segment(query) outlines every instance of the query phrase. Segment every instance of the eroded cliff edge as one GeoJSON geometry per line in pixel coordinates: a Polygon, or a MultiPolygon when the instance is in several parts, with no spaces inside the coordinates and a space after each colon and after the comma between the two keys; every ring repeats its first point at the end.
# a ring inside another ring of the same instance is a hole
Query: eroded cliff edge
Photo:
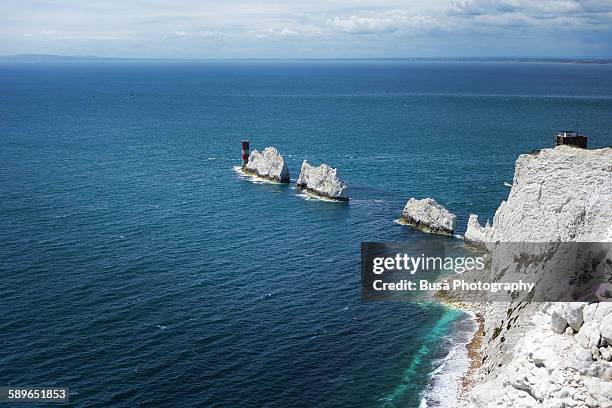
{"type": "MultiPolygon", "coordinates": [[[[511,303],[493,303],[486,305],[484,316],[484,333],[481,350],[482,363],[472,379],[473,386],[463,396],[460,407],[612,407],[612,343],[607,338],[612,326],[612,303],[591,304],[561,303],[533,303],[515,301],[511,303]]],[[[465,240],[481,245],[487,242],[595,242],[612,241],[612,148],[589,150],[561,146],[521,156],[517,160],[513,184],[508,200],[502,203],[496,212],[492,225],[481,227],[475,217],[471,217],[465,240]]],[[[608,260],[612,262],[612,254],[608,254],[608,260]]]]}

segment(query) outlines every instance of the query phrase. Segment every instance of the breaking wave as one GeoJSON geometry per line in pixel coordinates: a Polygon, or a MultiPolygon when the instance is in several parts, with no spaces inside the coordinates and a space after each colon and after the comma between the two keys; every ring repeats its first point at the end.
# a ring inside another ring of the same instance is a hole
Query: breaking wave
{"type": "Polygon", "coordinates": [[[467,345],[471,340],[477,330],[477,323],[473,315],[466,314],[466,316],[457,320],[454,327],[447,336],[443,338],[441,347],[447,351],[446,355],[434,361],[430,375],[430,380],[423,394],[419,408],[448,408],[456,406],[460,396],[463,377],[466,373],[470,365],[470,361],[468,355],[467,345]]]}

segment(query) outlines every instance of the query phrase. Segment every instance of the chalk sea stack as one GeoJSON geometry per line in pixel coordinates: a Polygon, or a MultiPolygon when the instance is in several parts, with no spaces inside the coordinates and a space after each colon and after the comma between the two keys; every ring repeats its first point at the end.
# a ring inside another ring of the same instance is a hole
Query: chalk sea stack
{"type": "Polygon", "coordinates": [[[452,235],[455,229],[456,223],[456,216],[448,211],[448,210],[431,198],[427,198],[420,200],[414,198],[410,198],[403,209],[400,219],[401,223],[417,228],[426,232],[448,235],[452,235]]]}
{"type": "Polygon", "coordinates": [[[304,159],[299,177],[297,181],[297,189],[325,198],[341,201],[349,201],[349,196],[348,187],[341,179],[338,173],[337,169],[333,168],[326,164],[322,164],[317,167],[311,165],[304,159]]]}
{"type": "Polygon", "coordinates": [[[290,183],[290,178],[288,168],[282,155],[273,147],[266,147],[261,153],[254,149],[250,154],[247,163],[242,167],[243,172],[257,176],[262,178],[281,183],[290,183]]]}
{"type": "Polygon", "coordinates": [[[486,231],[490,226],[488,220],[484,228],[480,225],[478,216],[474,214],[470,214],[468,222],[467,229],[464,235],[465,244],[477,249],[482,249],[486,250],[486,231]]]}

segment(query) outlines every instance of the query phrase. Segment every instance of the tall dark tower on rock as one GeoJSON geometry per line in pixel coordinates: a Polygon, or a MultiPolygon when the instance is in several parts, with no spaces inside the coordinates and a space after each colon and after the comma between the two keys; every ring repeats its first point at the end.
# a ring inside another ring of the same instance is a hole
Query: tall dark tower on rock
{"type": "Polygon", "coordinates": [[[243,168],[247,163],[249,158],[249,147],[250,141],[248,140],[243,140],[241,141],[242,147],[242,164],[243,168]]]}

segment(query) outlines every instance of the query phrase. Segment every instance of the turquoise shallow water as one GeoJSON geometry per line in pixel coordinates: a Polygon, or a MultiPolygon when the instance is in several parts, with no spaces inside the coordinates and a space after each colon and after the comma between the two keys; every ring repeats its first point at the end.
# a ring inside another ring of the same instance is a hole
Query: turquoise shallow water
{"type": "Polygon", "coordinates": [[[361,241],[447,240],[393,224],[408,197],[433,196],[459,215],[460,234],[471,211],[489,218],[507,195],[517,154],[551,145],[554,130],[579,125],[593,146],[612,145],[612,65],[551,64],[276,61],[272,62],[109,62],[58,64],[6,64],[0,66],[0,305],[0,385],[69,385],[74,406],[193,406],[418,407],[431,376],[451,350],[453,333],[464,333],[470,322],[460,314],[435,305],[360,302],[359,245],[361,241]],[[303,200],[288,186],[253,184],[241,179],[232,169],[240,160],[240,139],[248,137],[256,149],[274,144],[285,156],[293,179],[303,159],[335,165],[352,188],[350,205],[303,200]]]}

